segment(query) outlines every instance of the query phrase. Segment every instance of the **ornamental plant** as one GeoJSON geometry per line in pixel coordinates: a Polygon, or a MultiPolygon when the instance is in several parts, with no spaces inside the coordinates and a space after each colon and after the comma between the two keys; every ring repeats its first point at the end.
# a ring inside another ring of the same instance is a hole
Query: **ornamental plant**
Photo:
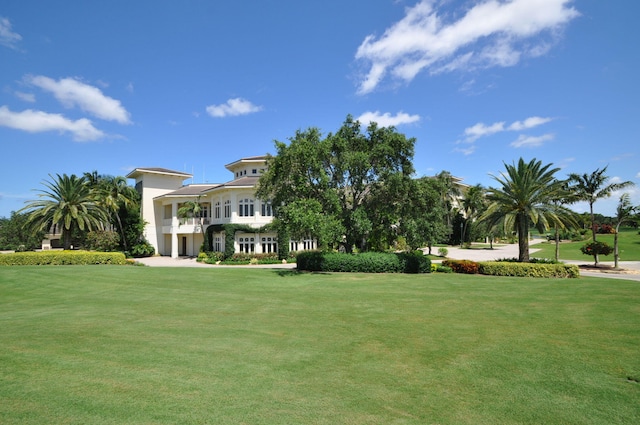
{"type": "Polygon", "coordinates": [[[593,256],[597,266],[597,259],[599,255],[609,255],[613,252],[613,248],[605,242],[597,241],[592,241],[582,246],[580,249],[583,254],[593,256]]]}

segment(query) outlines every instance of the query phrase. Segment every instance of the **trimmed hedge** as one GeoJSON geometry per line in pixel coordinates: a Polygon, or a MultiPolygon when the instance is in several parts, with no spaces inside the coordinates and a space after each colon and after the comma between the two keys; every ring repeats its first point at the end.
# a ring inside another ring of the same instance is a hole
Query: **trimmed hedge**
{"type": "Polygon", "coordinates": [[[100,264],[123,265],[128,264],[125,255],[119,252],[70,251],[45,251],[41,252],[23,252],[7,254],[0,254],[0,265],[8,266],[25,265],[95,265],[100,264]]]}
{"type": "Polygon", "coordinates": [[[560,264],[528,263],[492,262],[481,262],[479,265],[479,273],[486,275],[499,276],[531,277],[546,278],[577,278],[580,276],[579,269],[576,265],[560,264]]]}
{"type": "Polygon", "coordinates": [[[371,252],[355,254],[331,253],[325,253],[317,251],[306,251],[298,254],[296,261],[298,270],[332,272],[389,273],[427,273],[431,272],[431,263],[428,257],[424,256],[421,252],[417,253],[387,253],[371,252]]]}

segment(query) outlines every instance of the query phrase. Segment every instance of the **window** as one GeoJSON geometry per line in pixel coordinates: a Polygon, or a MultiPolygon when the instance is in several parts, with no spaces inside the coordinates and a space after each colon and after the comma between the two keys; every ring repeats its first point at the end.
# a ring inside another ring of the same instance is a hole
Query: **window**
{"type": "Polygon", "coordinates": [[[221,208],[220,207],[220,203],[219,201],[215,203],[214,210],[214,215],[215,219],[220,219],[221,208]]]}
{"type": "Polygon", "coordinates": [[[217,236],[214,240],[214,251],[221,252],[222,250],[221,237],[217,236]]]}
{"type": "Polygon", "coordinates": [[[246,199],[241,199],[239,202],[239,216],[243,217],[247,217],[254,216],[254,202],[252,199],[244,198],[246,199]]]}
{"type": "Polygon", "coordinates": [[[239,238],[239,248],[241,253],[254,253],[255,251],[255,238],[251,237],[252,238],[246,237],[243,237],[239,238]]]}
{"type": "Polygon", "coordinates": [[[252,169],[252,174],[257,174],[257,169],[252,169]]]}
{"type": "Polygon", "coordinates": [[[224,203],[224,216],[225,218],[229,218],[231,215],[231,205],[230,200],[226,200],[224,203]]]}
{"type": "Polygon", "coordinates": [[[269,216],[273,216],[273,211],[272,206],[270,202],[262,202],[261,207],[261,215],[266,217],[269,216]]]}
{"type": "Polygon", "coordinates": [[[274,237],[263,237],[261,241],[262,251],[262,253],[268,253],[277,252],[277,247],[276,238],[274,237]]]}

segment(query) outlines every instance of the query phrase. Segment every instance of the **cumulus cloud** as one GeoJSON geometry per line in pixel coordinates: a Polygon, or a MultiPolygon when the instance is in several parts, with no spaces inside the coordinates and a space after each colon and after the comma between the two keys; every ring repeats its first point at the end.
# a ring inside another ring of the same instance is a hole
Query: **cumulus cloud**
{"type": "Polygon", "coordinates": [[[372,112],[368,111],[359,116],[357,120],[363,124],[368,126],[372,122],[377,123],[379,127],[387,127],[413,123],[420,120],[420,115],[410,115],[401,111],[394,116],[387,112],[383,114],[378,111],[372,112]]]}
{"type": "Polygon", "coordinates": [[[59,114],[54,114],[28,109],[21,112],[14,112],[9,110],[7,106],[0,106],[0,126],[3,126],[32,133],[37,133],[51,131],[57,131],[63,133],[67,132],[72,134],[74,140],[79,141],[90,141],[99,139],[105,136],[103,132],[93,126],[92,122],[85,118],[75,120],[71,120],[59,114]]]}
{"type": "Polygon", "coordinates": [[[100,119],[110,121],[115,121],[121,124],[131,124],[129,112],[123,107],[119,101],[103,94],[101,90],[96,87],[87,84],[72,78],[65,78],[57,81],[45,76],[29,76],[24,79],[29,83],[53,94],[56,99],[64,106],[68,108],[77,107],[86,112],[100,119]]]}
{"type": "Polygon", "coordinates": [[[207,106],[206,109],[207,113],[213,117],[221,117],[245,115],[261,111],[263,107],[255,105],[249,101],[239,97],[230,99],[225,104],[207,106]]]}
{"type": "Polygon", "coordinates": [[[8,18],[0,17],[0,45],[13,49],[17,49],[17,44],[21,41],[22,37],[20,34],[13,32],[11,23],[8,18]]]}
{"type": "Polygon", "coordinates": [[[481,68],[514,66],[523,58],[543,56],[551,49],[561,29],[580,14],[571,4],[574,0],[523,0],[501,1],[496,0],[466,1],[471,5],[458,20],[450,18],[458,14],[436,8],[434,0],[423,0],[407,10],[405,16],[386,30],[382,36],[368,35],[357,49],[355,59],[366,64],[368,71],[360,81],[358,93],[365,94],[374,91],[388,74],[394,79],[408,83],[419,73],[426,70],[432,74],[481,68]]]}
{"type": "Polygon", "coordinates": [[[554,134],[547,134],[540,136],[535,136],[521,135],[514,141],[509,145],[515,148],[526,147],[536,147],[540,146],[546,142],[554,139],[554,134]]]}
{"type": "Polygon", "coordinates": [[[533,116],[521,121],[516,121],[508,125],[503,121],[487,125],[483,123],[478,123],[464,130],[464,143],[473,143],[479,138],[488,136],[505,131],[521,131],[533,128],[547,123],[553,120],[554,118],[533,116]]]}

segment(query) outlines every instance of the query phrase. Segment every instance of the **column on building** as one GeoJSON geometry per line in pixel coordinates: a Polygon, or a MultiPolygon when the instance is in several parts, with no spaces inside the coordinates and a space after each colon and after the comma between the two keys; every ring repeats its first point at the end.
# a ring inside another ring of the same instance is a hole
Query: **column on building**
{"type": "Polygon", "coordinates": [[[177,202],[173,201],[172,204],[172,210],[171,233],[171,258],[179,258],[178,233],[179,226],[178,213],[178,206],[177,202]]]}

